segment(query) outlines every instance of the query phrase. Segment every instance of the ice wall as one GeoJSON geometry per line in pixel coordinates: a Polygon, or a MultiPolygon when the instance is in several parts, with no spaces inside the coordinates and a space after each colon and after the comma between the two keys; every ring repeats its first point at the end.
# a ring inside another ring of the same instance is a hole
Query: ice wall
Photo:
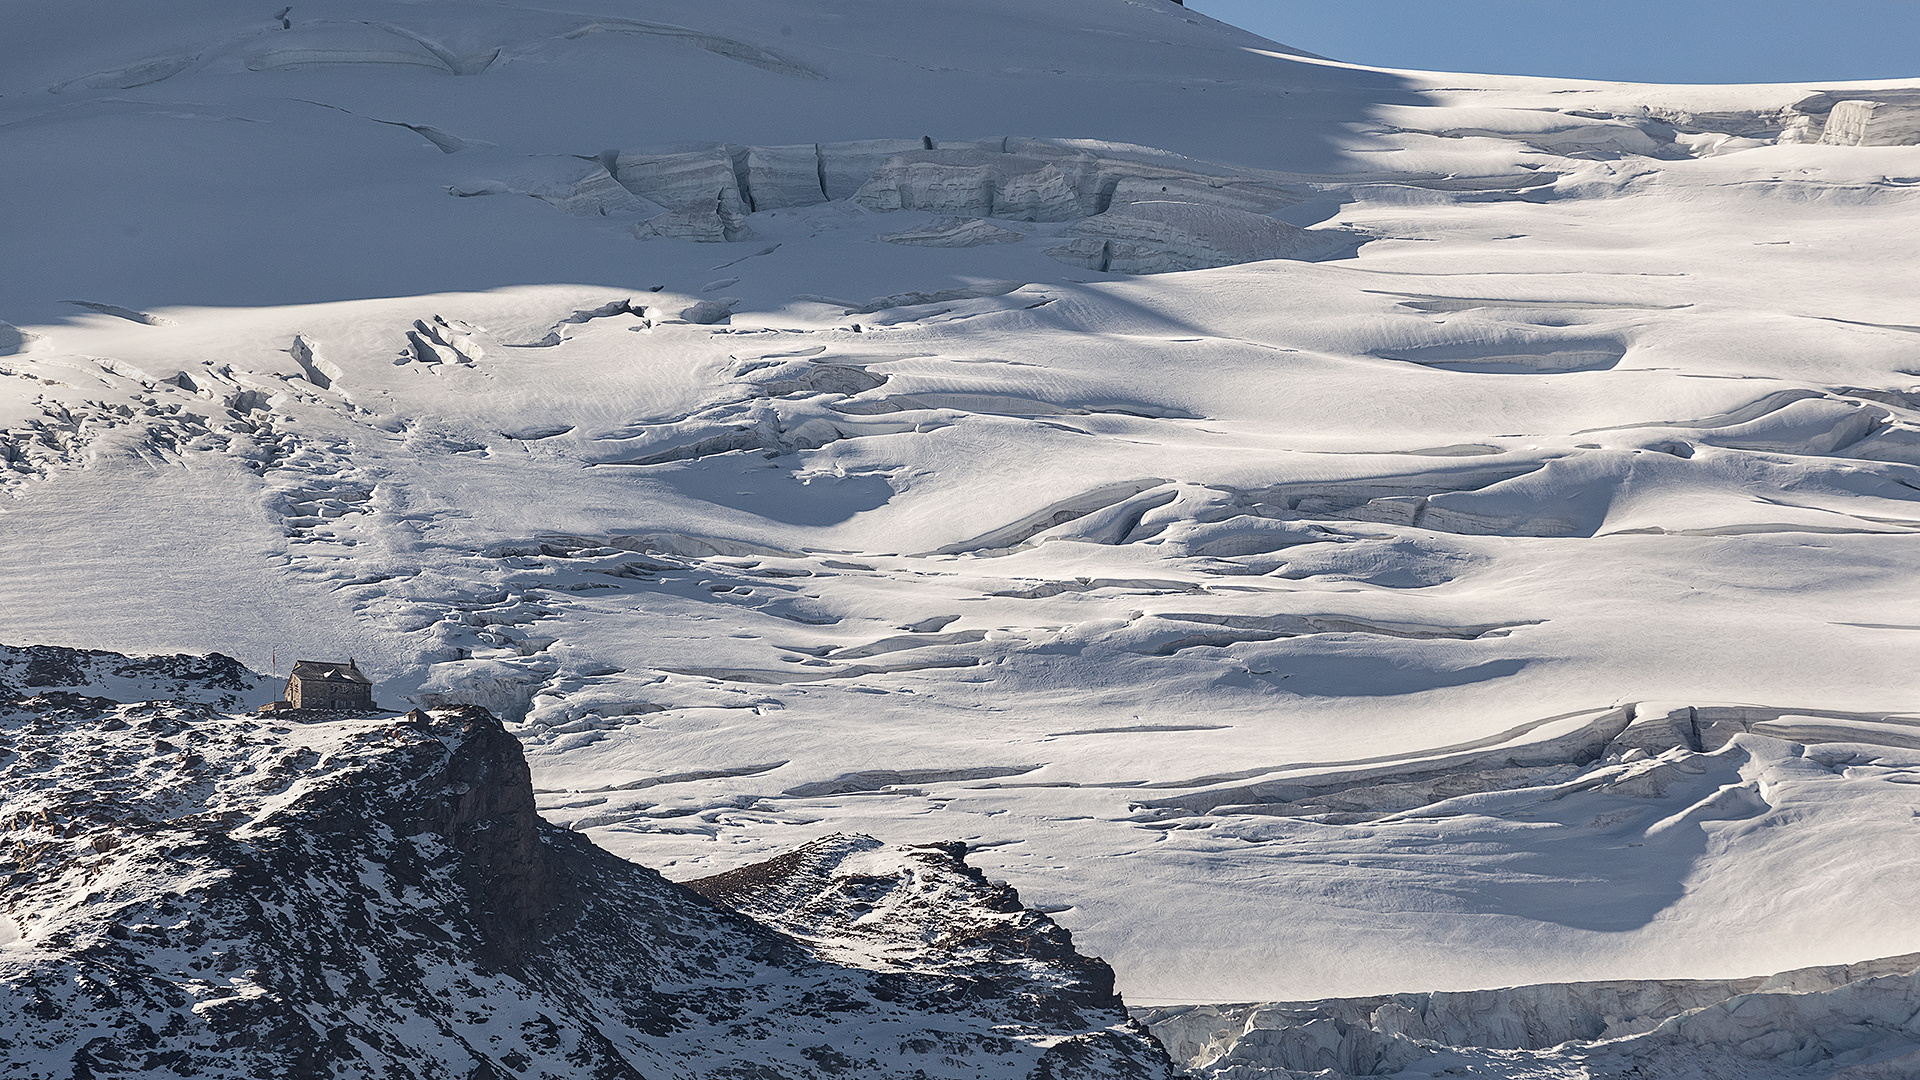
{"type": "MultiPolygon", "coordinates": [[[[1622,1070],[1638,1067],[1647,1075],[1690,1076],[1678,1060],[1697,1050],[1750,1059],[1753,1076],[1779,1066],[1813,1069],[1803,1075],[1906,1076],[1920,1049],[1920,953],[1850,964],[1793,970],[1771,976],[1728,980],[1651,980],[1548,984],[1500,989],[1238,1005],[1168,1006],[1133,1010],[1192,1076],[1253,1080],[1332,1070],[1336,1076],[1431,1075],[1467,1059],[1516,1056],[1475,1054],[1479,1051],[1542,1051],[1524,1056],[1536,1066],[1557,1063],[1622,1070]]],[[[1509,1075],[1560,1075],[1537,1070],[1509,1075]]]]}
{"type": "Polygon", "coordinates": [[[1066,225],[1043,253],[1070,265],[1118,273],[1149,274],[1278,259],[1316,260],[1353,246],[1343,229],[1307,229],[1273,216],[1312,194],[1263,175],[1222,167],[1145,147],[1080,140],[999,137],[967,142],[940,142],[925,136],[766,147],[725,144],[611,151],[598,157],[537,158],[451,188],[455,195],[524,194],[576,215],[597,215],[630,221],[637,237],[726,242],[753,238],[749,214],[835,202],[873,213],[928,212],[952,217],[931,233],[924,229],[882,235],[884,241],[915,246],[961,247],[1025,240],[1025,234],[988,224],[989,220],[1066,225]]]}
{"type": "Polygon", "coordinates": [[[1839,146],[1883,146],[1920,144],[1920,88],[1891,88],[1871,91],[1830,91],[1805,97],[1788,108],[1780,141],[1791,143],[1813,142],[1839,146]]]}

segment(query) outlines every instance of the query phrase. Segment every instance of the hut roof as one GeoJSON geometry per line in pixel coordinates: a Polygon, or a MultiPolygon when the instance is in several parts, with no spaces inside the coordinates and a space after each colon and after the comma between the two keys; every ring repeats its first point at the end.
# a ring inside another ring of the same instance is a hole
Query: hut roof
{"type": "Polygon", "coordinates": [[[359,671],[356,664],[351,660],[344,664],[329,662],[297,660],[290,675],[305,680],[337,682],[371,685],[371,680],[359,671]]]}

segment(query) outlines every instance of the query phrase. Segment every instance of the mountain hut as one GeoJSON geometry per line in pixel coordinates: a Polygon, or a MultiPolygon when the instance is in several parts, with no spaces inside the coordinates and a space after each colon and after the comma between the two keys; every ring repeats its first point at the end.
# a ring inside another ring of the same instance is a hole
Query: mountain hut
{"type": "Polygon", "coordinates": [[[351,658],[345,664],[305,660],[298,660],[292,668],[284,699],[295,709],[356,710],[372,710],[376,708],[372,698],[372,684],[351,658]]]}

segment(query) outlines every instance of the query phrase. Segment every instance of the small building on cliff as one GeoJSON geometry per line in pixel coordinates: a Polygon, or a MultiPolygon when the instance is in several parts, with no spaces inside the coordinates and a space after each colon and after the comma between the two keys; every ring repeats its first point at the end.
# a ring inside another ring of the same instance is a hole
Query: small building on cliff
{"type": "Polygon", "coordinates": [[[345,710],[375,710],[371,680],[360,671],[351,658],[346,664],[299,659],[292,668],[284,699],[294,709],[345,710]]]}

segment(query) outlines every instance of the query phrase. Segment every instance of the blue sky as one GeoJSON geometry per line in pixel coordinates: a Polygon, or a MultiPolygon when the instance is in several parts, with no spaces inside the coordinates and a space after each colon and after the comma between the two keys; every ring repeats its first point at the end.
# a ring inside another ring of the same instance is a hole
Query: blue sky
{"type": "Polygon", "coordinates": [[[1798,82],[1911,78],[1920,85],[1920,0],[1824,0],[1821,4],[1772,0],[1616,0],[1580,4],[1551,0],[1348,0],[1338,4],[1295,0],[1186,0],[1193,9],[1292,46],[1340,60],[1379,66],[1655,82],[1798,82]]]}

